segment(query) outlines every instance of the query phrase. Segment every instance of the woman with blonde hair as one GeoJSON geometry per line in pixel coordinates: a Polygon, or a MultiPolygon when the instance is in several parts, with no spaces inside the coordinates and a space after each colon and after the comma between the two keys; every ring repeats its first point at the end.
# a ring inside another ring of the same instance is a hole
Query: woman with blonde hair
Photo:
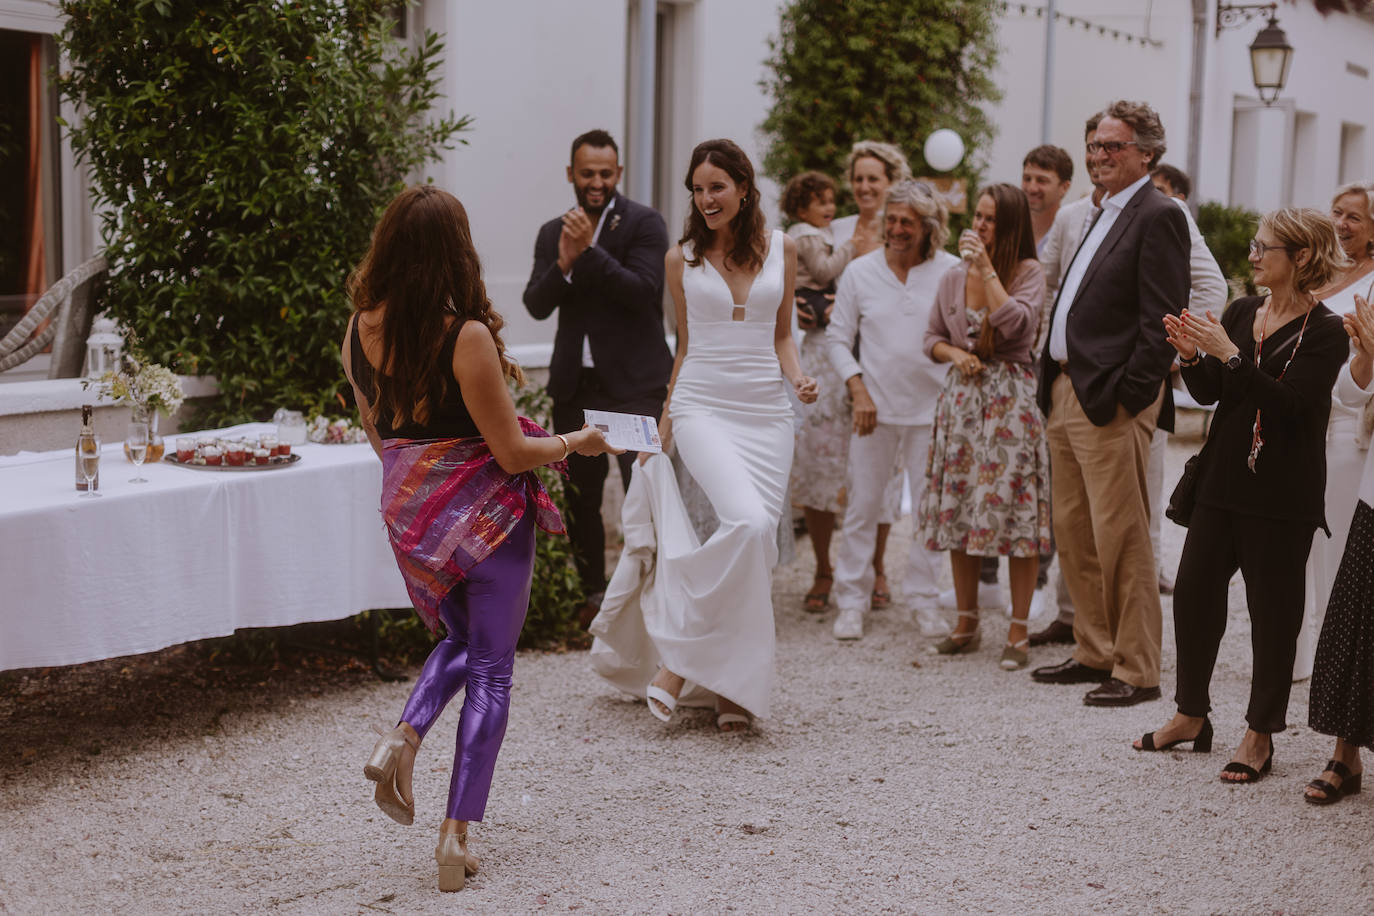
{"type": "MultiPolygon", "coordinates": [[[[837,520],[850,500],[845,481],[853,419],[845,390],[826,357],[824,325],[799,308],[798,325],[805,333],[800,350],[803,368],[820,382],[820,400],[804,414],[797,436],[791,486],[793,503],[802,507],[815,559],[814,583],[804,598],[804,609],[821,614],[828,608],[834,579],[829,550],[837,520]]],[[[894,144],[873,140],[855,141],[847,158],[846,173],[859,213],[831,220],[827,254],[817,258],[808,247],[814,241],[797,237],[799,269],[817,287],[834,284],[851,261],[883,246],[882,210],[889,187],[912,176],[906,156],[894,144]]],[[[869,600],[874,608],[885,608],[892,602],[885,572],[885,547],[891,526],[900,515],[901,487],[895,480],[886,489],[878,526],[873,559],[874,581],[869,600]]]]}
{"type": "MultiPolygon", "coordinates": [[[[1316,540],[1309,561],[1304,623],[1300,636],[1294,674],[1297,680],[1311,675],[1316,645],[1337,570],[1343,556],[1359,484],[1374,425],[1374,402],[1368,392],[1356,392],[1351,399],[1334,398],[1327,433],[1327,479],[1325,497],[1331,537],[1316,540]]],[[[1337,189],[1329,209],[1338,241],[1350,262],[1317,292],[1318,297],[1338,316],[1347,317],[1356,313],[1356,296],[1374,300],[1374,182],[1354,182],[1337,189]]]]}
{"type": "Polygon", "coordinates": [[[1303,601],[1304,571],[1315,531],[1324,526],[1325,433],[1333,385],[1350,346],[1341,321],[1313,295],[1346,263],[1329,217],[1313,209],[1282,209],[1265,215],[1249,248],[1255,279],[1270,295],[1236,299],[1218,320],[1210,313],[1164,317],[1168,338],[1179,354],[1183,380],[1199,404],[1218,403],[1208,440],[1198,459],[1194,500],[1179,566],[1173,607],[1177,649],[1177,713],[1166,725],[1134,742],[1137,750],[1156,751],[1191,742],[1193,751],[1210,751],[1213,737],[1209,684],[1226,624],[1228,584],[1237,569],[1243,576],[1251,621],[1254,661],[1245,735],[1220,777],[1231,783],[1252,783],[1272,768],[1274,733],[1284,730],[1303,601]]]}
{"type": "MultiPolygon", "coordinates": [[[[1366,459],[1355,506],[1348,524],[1350,534],[1333,585],[1316,653],[1309,702],[1309,725],[1314,731],[1337,738],[1332,755],[1320,776],[1312,780],[1303,792],[1307,803],[1324,806],[1361,791],[1362,771],[1360,747],[1374,749],[1374,601],[1370,601],[1374,591],[1374,451],[1366,459]]],[[[1336,399],[1354,400],[1374,396],[1374,307],[1364,297],[1356,296],[1355,311],[1343,320],[1355,353],[1338,376],[1336,399]]]]}
{"type": "Polygon", "coordinates": [[[382,514],[407,590],[420,617],[433,632],[442,622],[445,633],[426,661],[396,726],[377,741],[363,774],[376,784],[374,800],[384,813],[404,826],[414,822],[415,806],[411,787],[415,753],[449,701],[466,687],[446,810],[435,852],[440,891],[461,890],[478,863],[467,851],[467,823],[482,819],[507,720],[515,649],[527,610],[534,558],[535,527],[561,534],[560,517],[532,469],[546,464],[561,468],[570,452],[592,456],[612,451],[600,432],[591,428],[553,437],[516,413],[506,380],[522,381],[521,371],[506,355],[500,332],[503,322],[488,300],[464,208],[455,197],[431,185],[404,190],[388,207],[374,231],[370,249],[349,282],[355,307],[342,348],[343,367],[355,394],[363,426],[383,463],[382,514]]]}

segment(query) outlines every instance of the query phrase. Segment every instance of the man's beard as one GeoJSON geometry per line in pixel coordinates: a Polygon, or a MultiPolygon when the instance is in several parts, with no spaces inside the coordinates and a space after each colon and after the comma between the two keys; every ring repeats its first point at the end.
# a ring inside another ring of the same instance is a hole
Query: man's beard
{"type": "Polygon", "coordinates": [[[602,204],[595,206],[590,205],[587,200],[587,192],[591,189],[575,189],[575,194],[579,205],[589,216],[598,217],[614,196],[614,190],[610,188],[604,188],[602,194],[602,204]]]}

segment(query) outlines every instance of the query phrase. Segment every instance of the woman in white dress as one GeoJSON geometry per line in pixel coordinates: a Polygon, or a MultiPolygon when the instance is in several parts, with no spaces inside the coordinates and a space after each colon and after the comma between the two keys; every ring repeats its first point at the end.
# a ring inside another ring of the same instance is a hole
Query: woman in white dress
{"type": "Polygon", "coordinates": [[[701,544],[690,527],[666,455],[642,456],[625,501],[626,547],[591,632],[599,638],[592,651],[595,669],[624,690],[647,697],[651,714],[667,722],[679,700],[704,706],[714,696],[721,731],[745,730],[752,716],[767,715],[772,684],[774,639],[771,570],[778,560],[777,534],[794,451],[792,412],[785,385],[790,383],[803,404],[816,401],[817,384],[802,374],[791,325],[796,264],[795,244],[780,231],[766,232],[751,162],[737,144],[724,139],[703,142],[693,150],[686,181],[693,198],[683,240],[666,255],[666,274],[677,318],[677,353],[660,428],[664,451],[675,444],[682,462],[709,499],[720,526],[701,544]]]}
{"type": "MultiPolygon", "coordinates": [[[[1299,637],[1293,677],[1298,680],[1311,676],[1317,643],[1336,573],[1344,552],[1374,420],[1374,409],[1367,394],[1356,390],[1353,397],[1343,397],[1339,387],[1333,394],[1327,437],[1326,518],[1330,528],[1330,538],[1316,537],[1309,555],[1303,625],[1299,637]]],[[[1330,284],[1314,293],[1338,317],[1354,315],[1356,295],[1369,299],[1374,288],[1374,182],[1353,183],[1339,188],[1333,198],[1330,212],[1342,248],[1351,262],[1330,284]]]]}

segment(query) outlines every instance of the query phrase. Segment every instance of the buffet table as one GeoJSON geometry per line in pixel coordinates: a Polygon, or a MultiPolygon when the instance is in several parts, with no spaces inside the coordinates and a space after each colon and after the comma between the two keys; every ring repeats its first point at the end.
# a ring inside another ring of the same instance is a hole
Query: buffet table
{"type": "MultiPolygon", "coordinates": [[[[130,484],[136,468],[124,459],[119,441],[104,444],[99,480],[102,498],[81,498],[74,488],[74,450],[0,456],[0,669],[63,665],[150,651],[191,640],[232,634],[237,628],[286,625],[343,618],[368,609],[410,606],[379,515],[381,465],[369,444],[295,446],[301,460],[285,467],[256,471],[210,471],[157,462],[141,468],[147,484],[130,484]]],[[[276,429],[271,424],[247,424],[210,434],[236,436],[276,429]]]]}

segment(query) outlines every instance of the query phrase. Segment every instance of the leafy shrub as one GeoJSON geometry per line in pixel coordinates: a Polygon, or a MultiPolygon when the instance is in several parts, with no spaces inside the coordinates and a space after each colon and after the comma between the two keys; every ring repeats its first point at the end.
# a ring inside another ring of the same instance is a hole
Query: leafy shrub
{"type": "Polygon", "coordinates": [[[103,306],[141,339],[151,358],[186,374],[217,376],[220,392],[195,419],[210,426],[267,417],[277,405],[315,412],[342,401],[345,384],[337,353],[349,312],[345,279],[365,251],[379,213],[412,174],[451,143],[469,119],[427,118],[438,93],[436,75],[443,43],[428,31],[413,51],[394,39],[394,0],[224,0],[61,0],[66,24],[59,43],[72,67],[57,80],[60,92],[83,112],[81,123],[69,126],[73,147],[90,166],[111,270],[103,306]]]}
{"type": "MultiPolygon", "coordinates": [[[[986,0],[790,0],[781,13],[779,37],[770,41],[769,77],[761,83],[774,102],[762,126],[769,143],[763,171],[781,184],[802,170],[815,169],[839,179],[845,176],[845,161],[853,142],[862,139],[888,140],[902,146],[916,176],[935,174],[925,163],[920,145],[932,131],[946,126],[959,132],[969,153],[951,176],[968,180],[969,195],[975,194],[985,163],[978,152],[988,146],[994,131],[980,107],[1001,97],[990,77],[997,59],[993,5],[986,0]]],[[[846,187],[837,201],[844,212],[853,212],[852,198],[846,187]]],[[[958,216],[950,221],[956,239],[968,218],[958,216]]]]}
{"type": "Polygon", "coordinates": [[[1210,250],[1233,289],[1240,287],[1250,296],[1256,293],[1252,267],[1248,259],[1250,240],[1254,237],[1260,216],[1257,212],[1241,207],[1232,207],[1216,202],[1200,204],[1196,222],[1210,250]]]}

